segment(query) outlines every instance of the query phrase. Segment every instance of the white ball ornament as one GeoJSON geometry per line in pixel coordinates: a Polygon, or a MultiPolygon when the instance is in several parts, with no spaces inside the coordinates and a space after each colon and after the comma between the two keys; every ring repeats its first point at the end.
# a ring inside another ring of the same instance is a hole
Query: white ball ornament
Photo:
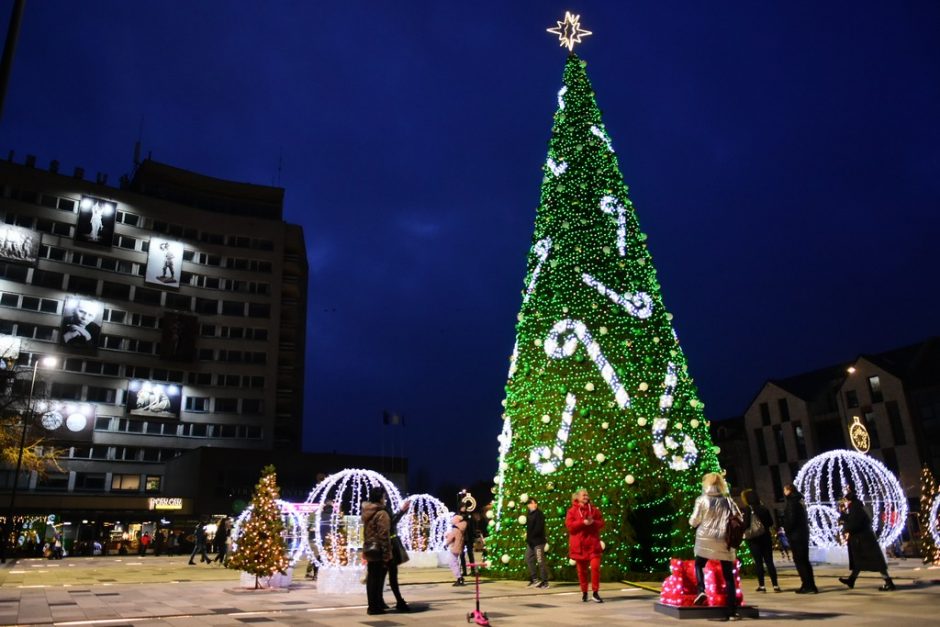
{"type": "Polygon", "coordinates": [[[572,566],[576,565],[576,561],[574,559],[570,559],[569,557],[568,563],[572,566]]]}
{"type": "Polygon", "coordinates": [[[698,419],[692,419],[690,422],[691,427],[696,428],[700,425],[700,423],[698,419]]]}
{"type": "Polygon", "coordinates": [[[550,550],[551,545],[548,543],[547,542],[544,546],[544,551],[547,552],[550,550]]]}
{"type": "Polygon", "coordinates": [[[639,390],[644,392],[648,390],[649,389],[649,385],[645,382],[641,382],[639,385],[639,390]]]}
{"type": "Polygon", "coordinates": [[[590,382],[584,385],[585,390],[590,392],[594,390],[594,384],[590,382]]]}
{"type": "Polygon", "coordinates": [[[600,542],[603,551],[604,550],[606,549],[606,544],[602,539],[600,542]]]}
{"type": "Polygon", "coordinates": [[[511,500],[507,503],[507,505],[510,509],[511,508],[515,507],[515,501],[511,500]]]}
{"type": "Polygon", "coordinates": [[[637,420],[637,422],[638,426],[642,427],[646,426],[647,422],[647,418],[642,417],[637,420]]]}
{"type": "Polygon", "coordinates": [[[548,415],[544,415],[541,417],[541,421],[546,424],[550,422],[551,421],[551,417],[548,415]]]}
{"type": "Polygon", "coordinates": [[[654,344],[658,344],[660,342],[660,338],[657,336],[653,338],[653,342],[654,344]]]}
{"type": "Polygon", "coordinates": [[[607,421],[603,421],[601,425],[602,429],[606,429],[605,430],[609,428],[609,424],[607,421]]]}
{"type": "Polygon", "coordinates": [[[601,335],[605,335],[609,332],[608,331],[607,327],[603,326],[601,327],[600,327],[599,331],[601,335]]]}
{"type": "Polygon", "coordinates": [[[519,524],[526,524],[526,516],[524,515],[520,515],[517,520],[519,524]]]}
{"type": "Polygon", "coordinates": [[[529,498],[528,494],[526,493],[521,493],[519,497],[520,503],[524,504],[528,502],[529,498]]]}
{"type": "Polygon", "coordinates": [[[564,462],[566,467],[570,468],[574,465],[574,461],[573,459],[569,457],[570,458],[566,458],[564,462]]]}
{"type": "Polygon", "coordinates": [[[604,454],[602,453],[598,453],[595,458],[598,463],[602,463],[604,462],[606,458],[604,454]]]}
{"type": "Polygon", "coordinates": [[[625,482],[629,485],[630,485],[634,484],[635,480],[635,476],[628,474],[625,478],[625,482]]]}
{"type": "Polygon", "coordinates": [[[487,510],[485,515],[487,519],[488,519],[492,520],[494,517],[494,513],[492,509],[488,510],[487,510]]]}
{"type": "Polygon", "coordinates": [[[500,561],[504,564],[508,564],[510,560],[510,556],[507,554],[503,554],[500,559],[500,561]]]}

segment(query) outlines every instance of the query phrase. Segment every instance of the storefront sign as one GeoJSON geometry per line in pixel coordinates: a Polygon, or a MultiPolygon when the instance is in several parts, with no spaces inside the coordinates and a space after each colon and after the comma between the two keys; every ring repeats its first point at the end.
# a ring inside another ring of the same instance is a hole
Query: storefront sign
{"type": "Polygon", "coordinates": [[[178,497],[152,497],[148,499],[150,510],[181,510],[183,506],[183,499],[178,497]]]}

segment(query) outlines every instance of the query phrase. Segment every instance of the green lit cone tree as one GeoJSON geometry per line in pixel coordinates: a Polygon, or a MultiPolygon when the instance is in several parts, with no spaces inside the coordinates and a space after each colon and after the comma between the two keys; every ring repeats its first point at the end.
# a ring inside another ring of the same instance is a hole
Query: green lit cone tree
{"type": "Polygon", "coordinates": [[[273,464],[264,468],[251,500],[249,513],[240,526],[236,544],[226,564],[228,568],[243,571],[255,576],[255,590],[261,587],[261,578],[270,578],[276,573],[286,574],[289,563],[284,535],[285,530],[281,514],[276,501],[279,497],[276,472],[273,464]]]}
{"type": "Polygon", "coordinates": [[[582,60],[572,53],[567,58],[544,174],[507,384],[491,532],[491,565],[496,575],[522,576],[527,497],[536,497],[546,517],[550,564],[568,565],[565,517],[573,491],[587,488],[605,517],[603,575],[609,579],[630,572],[665,570],[671,555],[690,555],[694,539],[687,522],[704,473],[720,469],[698,395],[673,326],[673,316],[666,310],[644,233],[640,228],[582,60]]]}

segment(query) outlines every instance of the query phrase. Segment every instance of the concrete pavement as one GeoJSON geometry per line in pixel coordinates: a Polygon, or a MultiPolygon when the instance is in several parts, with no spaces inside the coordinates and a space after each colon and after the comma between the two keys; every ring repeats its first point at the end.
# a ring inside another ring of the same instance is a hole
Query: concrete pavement
{"type": "MultiPolygon", "coordinates": [[[[216,566],[187,566],[185,557],[149,557],[77,558],[58,561],[22,560],[0,570],[0,625],[106,625],[110,627],[185,625],[312,625],[394,627],[401,625],[466,625],[466,614],[474,605],[474,587],[453,588],[446,569],[402,569],[403,593],[410,603],[427,606],[426,612],[366,616],[363,595],[330,595],[317,593],[315,583],[302,579],[303,568],[297,568],[298,580],[289,592],[237,592],[238,573],[216,566]]],[[[754,580],[744,580],[745,600],[761,608],[761,624],[790,624],[794,621],[822,621],[834,625],[867,625],[902,624],[906,627],[937,624],[940,605],[940,569],[927,569],[913,559],[890,564],[900,590],[892,593],[878,592],[878,576],[863,577],[854,590],[846,590],[835,578],[845,572],[840,568],[816,567],[821,595],[796,596],[792,592],[757,594],[754,580]]],[[[514,625],[556,626],[594,624],[650,624],[681,623],[653,612],[656,593],[626,584],[602,584],[603,605],[582,603],[576,583],[554,582],[548,590],[527,589],[523,583],[492,580],[481,584],[481,604],[495,627],[514,625]]],[[[781,583],[786,591],[799,587],[792,566],[781,566],[781,583]]],[[[684,619],[681,624],[703,624],[684,619]]]]}

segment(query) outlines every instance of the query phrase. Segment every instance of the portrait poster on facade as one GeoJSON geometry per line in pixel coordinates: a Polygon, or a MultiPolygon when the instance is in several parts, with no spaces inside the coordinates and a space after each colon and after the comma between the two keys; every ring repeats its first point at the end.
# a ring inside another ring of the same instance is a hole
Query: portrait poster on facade
{"type": "Polygon", "coordinates": [[[0,260],[5,261],[32,264],[36,262],[40,241],[40,234],[29,229],[6,224],[0,224],[0,260]]]}
{"type": "Polygon", "coordinates": [[[99,344],[104,307],[100,302],[88,299],[71,296],[66,298],[63,308],[63,316],[60,331],[60,343],[73,348],[96,348],[99,344]]]}
{"type": "Polygon", "coordinates": [[[4,334],[0,334],[0,371],[7,370],[12,370],[18,360],[21,347],[21,338],[14,336],[4,334]]]}
{"type": "Polygon", "coordinates": [[[179,385],[141,380],[133,380],[129,382],[126,397],[127,413],[131,415],[150,417],[173,418],[179,418],[181,405],[181,389],[179,385]]]}
{"type": "Polygon", "coordinates": [[[196,357],[196,343],[198,332],[198,318],[193,315],[174,312],[168,312],[161,318],[161,327],[162,335],[160,345],[160,355],[163,359],[175,361],[190,362],[194,361],[196,357]]]}
{"type": "Polygon", "coordinates": [[[172,241],[152,236],[149,243],[149,250],[145,278],[146,282],[165,286],[180,287],[180,269],[183,253],[183,243],[172,241]]]}
{"type": "Polygon", "coordinates": [[[41,400],[36,403],[36,412],[39,418],[43,435],[54,440],[91,440],[96,418],[96,408],[94,404],[79,402],[52,400],[41,400]]]}
{"type": "Polygon", "coordinates": [[[79,213],[75,236],[75,241],[111,247],[113,239],[117,210],[117,206],[115,202],[89,196],[83,196],[79,204],[79,213]]]}

